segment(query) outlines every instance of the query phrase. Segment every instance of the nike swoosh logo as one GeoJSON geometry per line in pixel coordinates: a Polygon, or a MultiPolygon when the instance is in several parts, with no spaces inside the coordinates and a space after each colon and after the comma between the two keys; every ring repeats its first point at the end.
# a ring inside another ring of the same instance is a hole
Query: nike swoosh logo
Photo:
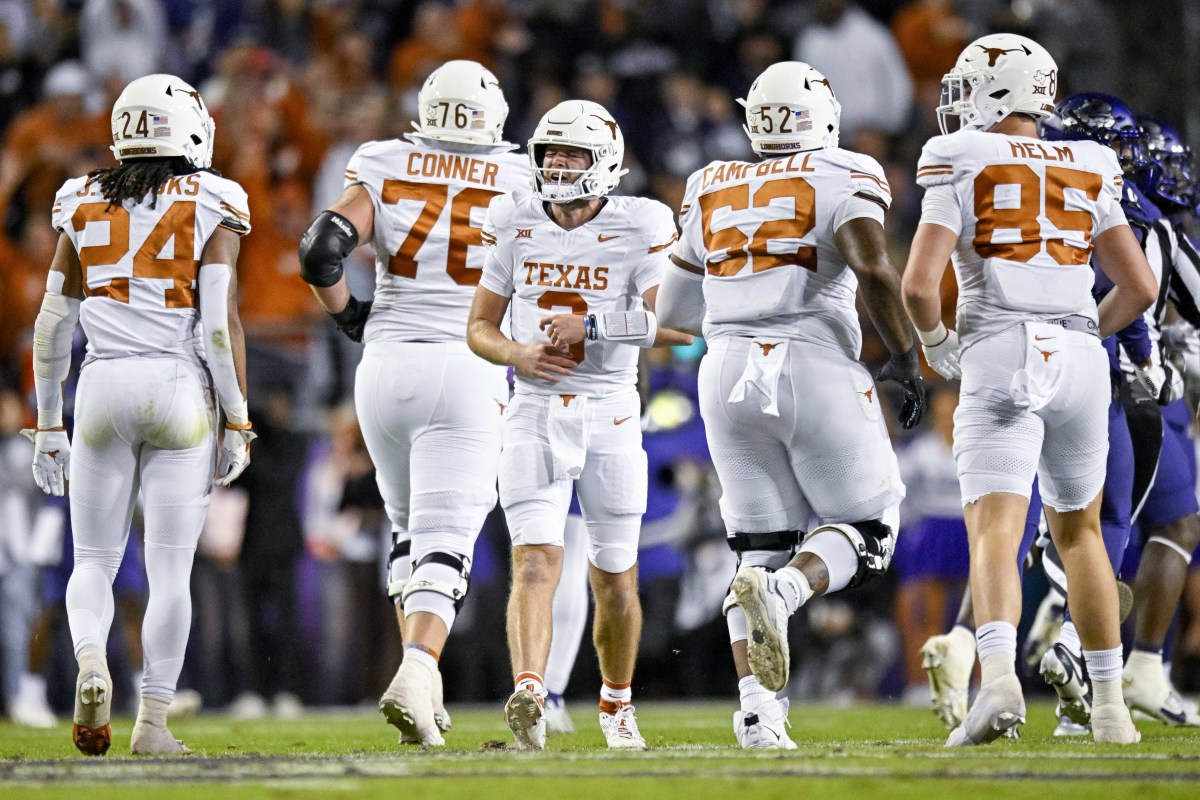
{"type": "Polygon", "coordinates": [[[618,418],[620,419],[614,417],[614,425],[620,425],[632,418],[631,416],[628,416],[624,418],[618,418]]]}
{"type": "Polygon", "coordinates": [[[1050,340],[1055,338],[1057,337],[1043,337],[1035,335],[1034,337],[1035,341],[1041,341],[1050,340]]]}
{"type": "Polygon", "coordinates": [[[600,234],[602,235],[598,235],[597,240],[598,242],[603,243],[620,237],[616,236],[607,236],[600,234]]]}
{"type": "Polygon", "coordinates": [[[1171,711],[1165,707],[1160,707],[1160,714],[1165,717],[1178,724],[1182,724],[1186,722],[1187,718],[1185,713],[1181,712],[1175,712],[1171,711]]]}

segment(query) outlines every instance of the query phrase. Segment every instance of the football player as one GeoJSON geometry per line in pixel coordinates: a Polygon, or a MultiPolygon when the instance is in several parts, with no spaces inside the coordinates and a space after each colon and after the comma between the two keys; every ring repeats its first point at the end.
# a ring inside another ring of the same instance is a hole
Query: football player
{"type": "Polygon", "coordinates": [[[149,594],[143,626],[144,670],[139,708],[130,743],[133,754],[168,754],[186,752],[167,727],[167,708],[175,693],[191,625],[190,570],[214,484],[227,485],[247,467],[253,434],[246,410],[244,341],[236,307],[235,269],[241,237],[250,231],[247,196],[240,186],[210,171],[215,126],[202,99],[192,87],[175,76],[158,74],[136,79],[118,96],[111,115],[113,151],[120,164],[67,181],[57,194],[51,219],[60,236],[35,330],[34,353],[38,416],[33,473],[45,492],[63,496],[69,479],[75,562],[65,597],[78,669],[72,737],[79,750],[90,755],[103,755],[111,744],[112,683],[104,652],[114,614],[112,582],[122,559],[135,502],[142,495],[149,594]],[[80,320],[89,343],[77,390],[72,441],[63,427],[61,385],[69,369],[72,333],[80,320]],[[225,430],[217,445],[218,414],[211,397],[215,387],[225,430]]]}
{"type": "Polygon", "coordinates": [[[980,744],[994,740],[1025,720],[1025,703],[1015,670],[1016,628],[1022,602],[1015,554],[1023,531],[1035,472],[1050,529],[1076,593],[1075,618],[1092,684],[1092,735],[1097,742],[1132,743],[1140,739],[1123,702],[1117,588],[1101,534],[1099,512],[1108,446],[1106,431],[1110,395],[1108,361],[1100,340],[1134,321],[1157,297],[1154,277],[1120,207],[1122,171],[1112,150],[1092,142],[1042,143],[1037,122],[1052,115],[1058,66],[1035,41],[1013,34],[991,34],[970,43],[943,81],[943,97],[938,112],[943,134],[924,145],[916,181],[927,190],[904,278],[904,298],[930,366],[946,377],[962,377],[962,396],[955,420],[955,452],[971,554],[970,578],[983,683],[963,723],[951,732],[947,746],[980,744]],[[952,258],[960,289],[957,332],[941,323],[940,279],[952,258]],[[1092,295],[1092,253],[1116,286],[1097,305],[1092,295]]]}
{"type": "Polygon", "coordinates": [[[637,592],[637,542],[647,494],[647,460],[642,449],[637,374],[638,348],[691,342],[692,337],[658,328],[653,309],[668,249],[677,237],[673,214],[658,201],[610,195],[623,175],[624,137],[611,114],[596,102],[572,100],[558,104],[541,118],[528,145],[533,194],[498,198],[490,205],[485,239],[490,249],[470,315],[467,343],[486,361],[516,367],[516,392],[506,416],[499,489],[513,544],[513,579],[508,612],[508,633],[515,688],[504,712],[520,748],[543,749],[546,735],[544,675],[550,646],[552,598],[562,570],[564,525],[574,487],[588,534],[589,573],[595,599],[594,636],[603,682],[600,694],[600,723],[609,747],[644,749],[630,690],[641,627],[641,612],[637,592]],[[501,324],[511,314],[512,338],[505,335],[501,324]]]}
{"type": "Polygon", "coordinates": [[[883,221],[892,196],[880,165],[872,158],[838,148],[840,106],[826,77],[804,62],[781,62],[768,67],[752,84],[745,101],[747,135],[761,162],[715,162],[690,176],[681,208],[682,234],[665,279],[661,299],[664,325],[702,331],[709,346],[699,371],[700,409],[712,458],[722,487],[721,512],[740,565],[724,607],[739,681],[741,708],[734,716],[735,735],[744,748],[794,748],[787,734],[788,618],[812,597],[862,585],[885,572],[892,558],[904,488],[884,423],[876,382],[859,360],[861,333],[855,302],[858,289],[891,356],[879,378],[899,382],[905,397],[899,422],[910,429],[921,419],[926,402],[913,331],[900,304],[900,278],[888,258],[883,221]]]}
{"type": "Polygon", "coordinates": [[[482,362],[468,351],[464,338],[468,311],[484,258],[482,223],[489,201],[528,183],[524,162],[502,138],[508,107],[495,75],[474,61],[449,61],[430,75],[418,94],[419,119],[406,139],[372,142],[360,146],[346,167],[346,188],[341,198],[313,221],[300,244],[301,273],[343,334],[366,345],[355,381],[355,407],[395,536],[388,584],[405,642],[403,661],[380,702],[381,714],[400,731],[400,742],[440,746],[449,722],[444,710],[438,661],[469,587],[470,564],[476,537],[495,502],[501,423],[509,399],[505,370],[482,362]],[[343,260],[360,244],[370,242],[376,254],[376,287],[373,301],[351,297],[343,272],[343,260]]]}
{"type": "MultiPolygon", "coordinates": [[[[1124,671],[1125,700],[1130,707],[1172,725],[1200,726],[1200,716],[1174,689],[1164,668],[1164,645],[1181,596],[1193,553],[1200,542],[1200,519],[1195,495],[1196,471],[1194,448],[1189,432],[1192,415],[1181,390],[1161,397],[1162,441],[1153,484],[1139,520],[1145,535],[1134,582],[1134,643],[1124,671]]],[[[1162,220],[1141,223],[1148,258],[1159,266],[1167,297],[1183,322],[1163,327],[1167,304],[1159,302],[1152,310],[1151,330],[1162,337],[1164,364],[1170,364],[1169,350],[1176,350],[1181,358],[1187,359],[1187,333],[1200,323],[1200,256],[1182,225],[1196,206],[1190,196],[1189,150],[1173,127],[1163,121],[1143,116],[1136,119],[1149,166],[1137,172],[1134,178],[1142,196],[1139,203],[1161,212],[1162,220]]]]}

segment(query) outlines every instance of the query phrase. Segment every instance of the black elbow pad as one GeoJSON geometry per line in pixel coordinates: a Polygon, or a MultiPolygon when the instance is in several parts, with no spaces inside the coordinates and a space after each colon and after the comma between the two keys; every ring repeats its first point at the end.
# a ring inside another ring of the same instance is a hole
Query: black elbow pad
{"type": "Polygon", "coordinates": [[[359,235],[353,224],[346,218],[330,210],[325,210],[315,219],[301,239],[299,251],[301,277],[309,284],[321,288],[326,288],[336,284],[343,274],[342,261],[358,246],[359,235]]]}

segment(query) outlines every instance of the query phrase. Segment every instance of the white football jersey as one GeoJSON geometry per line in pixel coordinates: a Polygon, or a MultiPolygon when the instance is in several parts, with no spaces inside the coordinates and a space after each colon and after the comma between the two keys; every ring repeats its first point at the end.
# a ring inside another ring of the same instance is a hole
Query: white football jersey
{"type": "Polygon", "coordinates": [[[481,235],[485,212],[493,197],[529,187],[529,167],[526,157],[512,153],[461,152],[399,140],[363,143],[352,157],[346,169],[346,185],[359,184],[366,188],[374,204],[374,229],[372,244],[376,258],[376,285],[374,301],[365,330],[365,341],[424,342],[464,341],[469,310],[485,259],[481,235]]]}
{"type": "Polygon", "coordinates": [[[52,225],[67,235],[77,251],[82,270],[84,298],[80,308],[80,320],[88,339],[88,357],[105,358],[154,353],[203,358],[202,331],[196,295],[197,277],[203,250],[216,227],[225,227],[242,236],[250,231],[247,195],[237,183],[203,170],[191,174],[169,178],[157,196],[148,196],[139,203],[128,201],[110,208],[97,183],[89,183],[85,176],[68,180],[58,191],[52,213],[52,225]]]}
{"type": "Polygon", "coordinates": [[[1097,320],[1096,306],[1092,297],[1093,273],[1089,264],[1093,237],[1127,221],[1121,208],[1122,171],[1112,150],[1091,141],[1048,142],[1033,138],[966,130],[933,138],[925,145],[918,165],[917,183],[927,189],[920,222],[943,225],[958,234],[958,244],[952,258],[958,282],[958,331],[964,346],[1026,320],[1042,320],[1075,313],[1097,320]]]}
{"type": "MultiPolygon", "coordinates": [[[[568,232],[551,219],[541,201],[529,193],[495,199],[489,208],[485,233],[489,251],[480,285],[496,294],[511,298],[510,315],[512,338],[519,343],[548,342],[546,334],[539,328],[540,319],[560,313],[591,314],[644,309],[643,294],[660,283],[662,271],[677,235],[672,211],[660,202],[636,197],[608,196],[598,214],[586,224],[568,232]]],[[[598,398],[636,387],[639,348],[631,344],[599,340],[581,342],[572,347],[572,357],[577,363],[573,374],[554,383],[517,376],[516,391],[538,394],[573,394],[598,398]]]]}
{"type": "Polygon", "coordinates": [[[706,340],[722,336],[766,337],[804,340],[835,348],[857,359],[861,345],[861,331],[855,304],[858,281],[835,244],[834,234],[846,221],[864,216],[882,221],[892,198],[880,165],[870,157],[835,147],[773,158],[756,163],[717,161],[690,176],[680,212],[682,233],[674,252],[677,258],[705,269],[703,287],[706,309],[703,331],[706,340]]]}

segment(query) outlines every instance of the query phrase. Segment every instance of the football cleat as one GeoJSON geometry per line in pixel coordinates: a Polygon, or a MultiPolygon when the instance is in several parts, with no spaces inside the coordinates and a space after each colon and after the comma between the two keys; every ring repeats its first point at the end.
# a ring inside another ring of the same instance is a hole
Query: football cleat
{"type": "Polygon", "coordinates": [[[1054,647],[1047,651],[1041,662],[1040,672],[1046,683],[1053,687],[1058,695],[1057,713],[1059,717],[1066,717],[1080,725],[1089,725],[1091,712],[1090,701],[1090,683],[1087,675],[1085,663],[1061,643],[1056,643],[1054,647]]]}
{"type": "Polygon", "coordinates": [[[1009,674],[983,684],[971,708],[963,722],[952,731],[946,742],[946,747],[981,745],[1009,735],[1008,731],[1025,722],[1025,704],[1019,681],[1014,674],[1009,674]]]}
{"type": "Polygon", "coordinates": [[[432,698],[434,676],[426,666],[413,659],[405,659],[380,701],[379,708],[386,721],[400,730],[400,744],[412,743],[433,746],[444,746],[445,742],[435,721],[432,698]]]}
{"type": "Polygon", "coordinates": [[[1055,589],[1051,588],[1041,602],[1037,610],[1023,649],[1024,662],[1029,673],[1038,669],[1045,654],[1058,639],[1064,619],[1065,607],[1065,600],[1055,589]]]}
{"type": "Polygon", "coordinates": [[[507,701],[504,711],[505,718],[514,735],[518,749],[525,750],[541,750],[545,748],[547,725],[543,698],[529,689],[518,689],[507,701]]]}
{"type": "Polygon", "coordinates": [[[1125,667],[1122,678],[1124,701],[1130,709],[1172,726],[1200,727],[1200,717],[1186,705],[1182,697],[1174,690],[1160,666],[1155,662],[1143,668],[1131,663],[1125,667]]]}
{"type": "Polygon", "coordinates": [[[750,667],[755,677],[764,688],[772,692],[781,691],[787,683],[790,667],[790,656],[787,635],[788,616],[784,601],[777,591],[778,578],[766,570],[748,567],[739,570],[731,585],[731,591],[737,604],[745,613],[748,629],[747,652],[750,667]]]}
{"type": "Polygon", "coordinates": [[[930,637],[921,648],[922,665],[928,675],[933,712],[948,729],[952,730],[963,722],[967,715],[969,683],[976,658],[974,637],[964,628],[956,626],[949,634],[930,637]]]}
{"type": "Polygon", "coordinates": [[[448,732],[452,726],[452,721],[450,716],[444,705],[443,686],[442,676],[439,669],[434,676],[432,686],[432,700],[434,720],[437,727],[442,733],[448,732]]]}
{"type": "Polygon", "coordinates": [[[571,734],[575,733],[573,722],[565,706],[565,702],[560,695],[548,695],[545,702],[545,714],[548,733],[556,734],[571,734]]]}
{"type": "Polygon", "coordinates": [[[1141,738],[1140,733],[1133,723],[1128,709],[1122,702],[1098,704],[1091,710],[1091,728],[1094,741],[1098,743],[1129,744],[1137,744],[1141,738]]]}
{"type": "Polygon", "coordinates": [[[600,725],[610,749],[624,749],[643,750],[647,749],[647,743],[639,732],[633,704],[629,703],[617,703],[613,714],[602,710],[599,714],[600,725]]]}
{"type": "Polygon", "coordinates": [[[98,649],[93,647],[85,647],[80,656],[81,665],[77,680],[72,736],[73,741],[77,748],[86,755],[101,756],[106,754],[111,745],[112,732],[110,723],[112,698],[111,693],[111,679],[103,655],[97,655],[98,649]]]}
{"type": "Polygon", "coordinates": [[[180,740],[176,739],[166,725],[157,725],[139,717],[135,723],[131,738],[131,752],[135,755],[161,755],[184,754],[193,752],[180,740]]]}
{"type": "Polygon", "coordinates": [[[780,749],[791,750],[797,747],[787,734],[789,700],[785,698],[772,700],[749,712],[740,710],[735,712],[733,716],[734,733],[742,749],[780,749]]]}
{"type": "Polygon", "coordinates": [[[1065,715],[1057,714],[1057,723],[1053,733],[1054,737],[1067,737],[1086,736],[1091,732],[1090,725],[1081,725],[1073,721],[1065,715]]]}

